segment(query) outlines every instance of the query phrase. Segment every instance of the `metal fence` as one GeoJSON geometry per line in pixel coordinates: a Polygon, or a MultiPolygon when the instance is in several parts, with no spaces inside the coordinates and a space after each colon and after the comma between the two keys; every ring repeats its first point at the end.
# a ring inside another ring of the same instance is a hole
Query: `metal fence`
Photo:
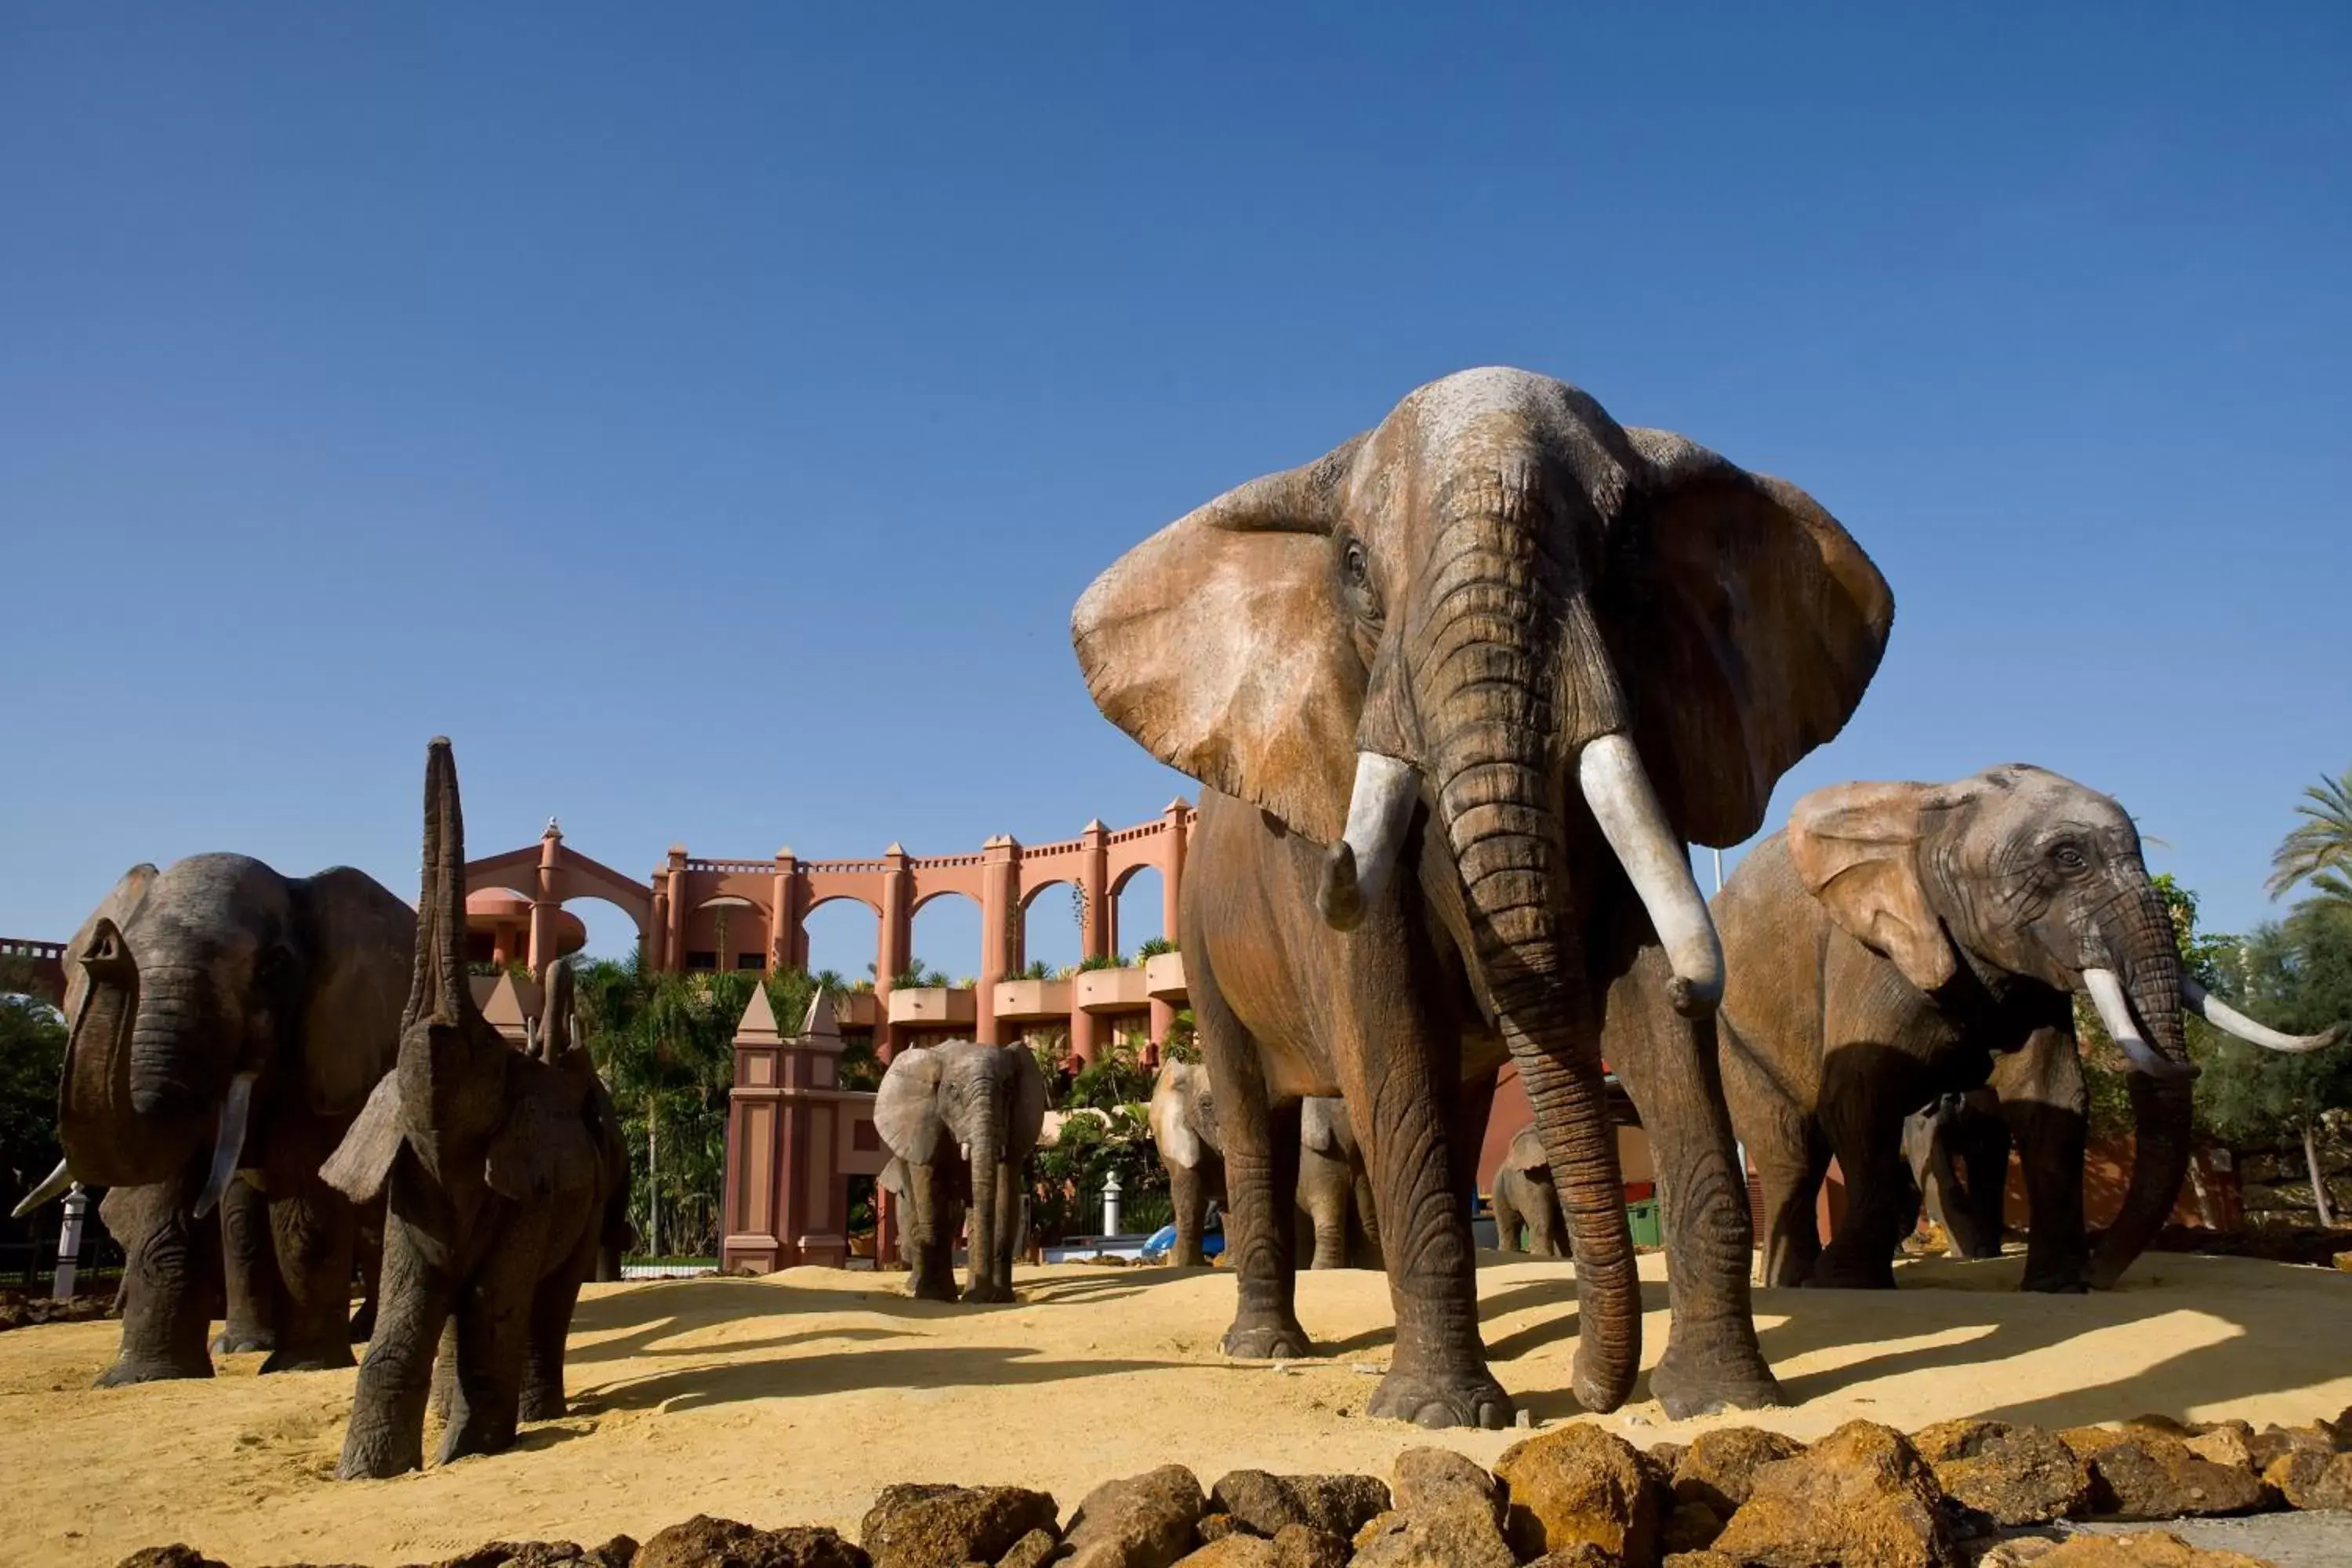
{"type": "MultiPolygon", "coordinates": [[[[20,1243],[0,1243],[0,1287],[15,1287],[46,1291],[52,1287],[60,1252],[55,1238],[20,1243]]],[[[126,1260],[122,1247],[93,1225],[85,1236],[77,1258],[77,1282],[119,1278],[126,1260]]]]}

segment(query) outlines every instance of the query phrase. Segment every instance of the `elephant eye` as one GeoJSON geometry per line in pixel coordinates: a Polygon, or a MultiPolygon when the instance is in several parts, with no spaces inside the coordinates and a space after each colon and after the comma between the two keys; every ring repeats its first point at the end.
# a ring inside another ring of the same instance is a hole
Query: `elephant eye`
{"type": "Polygon", "coordinates": [[[2083,871],[2087,866],[2087,859],[2081,848],[2073,843],[2061,843],[2051,851],[2051,860],[2063,871],[2070,873],[2083,871]]]}
{"type": "Polygon", "coordinates": [[[1368,556],[1360,542],[1351,541],[1347,544],[1344,555],[1344,566],[1350,584],[1360,586],[1368,586],[1370,580],[1368,556]]]}

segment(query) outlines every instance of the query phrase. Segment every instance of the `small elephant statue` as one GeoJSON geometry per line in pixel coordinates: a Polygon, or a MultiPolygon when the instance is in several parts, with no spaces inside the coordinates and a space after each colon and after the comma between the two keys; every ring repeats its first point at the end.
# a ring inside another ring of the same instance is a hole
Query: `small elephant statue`
{"type": "Polygon", "coordinates": [[[2276,1051],[2302,1052],[2330,1045],[2336,1032],[2292,1037],[2238,1014],[2183,971],[2170,913],[2145,866],[2135,823],[2116,801],[2042,767],[2008,763],[1953,783],[1851,783],[1811,792],[1794,805],[1788,826],[1746,855],[1713,903],[1729,978],[1719,1017],[1720,1072],[1733,1122],[1763,1181],[1767,1284],[1892,1289],[1892,1259],[1917,1209],[1903,1152],[1906,1118],[1916,1109],[1990,1083],[2021,1155],[2030,1217],[2022,1289],[2063,1293],[2112,1286],[2162,1226],[2176,1203],[2191,1152],[2191,1079],[2183,1018],[2192,1010],[2226,1033],[2276,1051]],[[2092,1252],[2083,1207],[2088,1096],[2076,1049],[2074,1000],[2084,994],[2129,1063],[2137,1135],[2134,1167],[2120,1211],[2092,1252]],[[1848,1212],[1826,1247],[1816,1231],[1815,1195],[1832,1155],[1847,1181],[1848,1212]]]}
{"type": "Polygon", "coordinates": [[[1536,1130],[1530,1125],[1516,1135],[1494,1180],[1491,1199],[1499,1250],[1546,1258],[1565,1258],[1571,1256],[1570,1231],[1552,1177],[1549,1158],[1536,1130]]]}
{"type": "Polygon", "coordinates": [[[2012,1134],[2001,1113],[1999,1094],[1989,1086],[1962,1093],[1947,1093],[1906,1119],[1903,1132],[1903,1155],[1927,1217],[1942,1230],[1953,1258],[1982,1260],[2000,1257],[2004,1227],[2006,1182],[2012,1149],[2012,1134]]]}
{"type": "Polygon", "coordinates": [[[58,1130],[66,1158],[17,1207],[25,1215],[77,1182],[110,1188],[99,1213],[126,1251],[121,1343],[100,1386],[213,1374],[205,1331],[226,1285],[224,1351],[268,1350],[264,1373],[351,1366],[351,1283],[361,1242],[354,1207],[320,1178],[320,1170],[393,1063],[415,938],[415,916],[398,897],[362,872],[342,867],[292,879],[247,856],[205,854],[128,870],[70,940],[64,1007],[69,1039],[59,1093],[58,1130]]]}
{"type": "Polygon", "coordinates": [[[1024,1045],[997,1046],[959,1038],[898,1051],[889,1063],[877,1092],[874,1119],[881,1141],[901,1171],[886,1188],[902,1194],[901,1248],[914,1274],[909,1293],[921,1300],[956,1300],[952,1265],[954,1205],[969,1202],[969,1278],[961,1298],[970,1302],[1011,1302],[1013,1263],[1026,1242],[1019,1215],[1025,1166],[1040,1138],[1046,1100],[1045,1083],[1034,1056],[1024,1045]]]}
{"type": "MultiPolygon", "coordinates": [[[[1297,1185],[1299,1250],[1312,1254],[1312,1268],[1381,1268],[1378,1228],[1368,1174],[1342,1100],[1326,1097],[1306,1100],[1301,1107],[1300,1163],[1297,1185]]],[[[1206,1064],[1170,1060],[1160,1068],[1147,1113],[1156,1149],[1170,1178],[1176,1237],[1169,1260],[1179,1267],[1203,1264],[1202,1237],[1207,1203],[1225,1203],[1224,1155],[1206,1064]]]]}
{"type": "Polygon", "coordinates": [[[615,1189],[627,1184],[627,1154],[612,1105],[576,1033],[573,977],[566,965],[553,969],[536,1048],[519,1051],[482,1017],[471,996],[465,951],[465,851],[457,780],[449,742],[436,737],[427,749],[423,867],[414,974],[394,1069],[379,1085],[321,1174],[355,1204],[385,1198],[384,1252],[377,1330],[362,1363],[338,1471],[339,1479],[383,1478],[422,1468],[424,1422],[444,1326],[454,1326],[454,1367],[439,1462],[509,1447],[519,1422],[562,1415],[564,1344],[579,1290],[593,1267],[615,1189]]]}

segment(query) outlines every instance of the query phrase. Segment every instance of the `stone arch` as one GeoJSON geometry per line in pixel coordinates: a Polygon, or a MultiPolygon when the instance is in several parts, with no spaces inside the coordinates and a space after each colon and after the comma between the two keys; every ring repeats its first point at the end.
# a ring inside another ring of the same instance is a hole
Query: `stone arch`
{"type": "Polygon", "coordinates": [[[1111,939],[1113,950],[1132,961],[1141,942],[1156,936],[1173,941],[1174,933],[1164,930],[1164,879],[1157,866],[1138,862],[1119,873],[1112,879],[1111,939]]]}
{"type": "Polygon", "coordinates": [[[687,913],[684,968],[690,970],[764,970],[770,950],[771,910],[768,902],[731,889],[705,897],[687,913]]]}
{"type": "Polygon", "coordinates": [[[1042,962],[1051,970],[1076,965],[1083,954],[1083,942],[1069,904],[1076,883],[1075,877],[1052,876],[1023,887],[1019,903],[1019,926],[1023,963],[1042,962]]]}
{"type": "Polygon", "coordinates": [[[856,892],[843,891],[818,898],[804,910],[800,922],[802,950],[808,954],[807,967],[813,972],[835,970],[847,986],[874,978],[870,968],[877,963],[880,947],[882,912],[877,902],[856,892]],[[820,912],[830,910],[831,913],[820,919],[820,912]]]}
{"type": "Polygon", "coordinates": [[[961,888],[949,887],[922,894],[911,905],[909,957],[945,975],[951,985],[979,975],[983,965],[983,904],[976,895],[961,888]],[[924,912],[945,900],[957,900],[964,907],[938,910],[927,922],[924,912]]]}

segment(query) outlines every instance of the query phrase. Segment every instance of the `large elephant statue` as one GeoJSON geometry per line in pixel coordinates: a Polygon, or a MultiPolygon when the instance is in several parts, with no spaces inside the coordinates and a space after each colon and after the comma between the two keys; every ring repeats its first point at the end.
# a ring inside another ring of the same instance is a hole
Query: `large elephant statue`
{"type": "Polygon", "coordinates": [[[567,966],[551,973],[547,1011],[535,1050],[513,1047],[481,1016],[471,996],[465,951],[464,836],[457,781],[449,742],[436,737],[427,752],[421,896],[414,968],[394,1068],[378,1086],[321,1174],[353,1202],[386,1201],[377,1329],[361,1364],[338,1477],[381,1478],[421,1468],[424,1420],[443,1329],[454,1320],[454,1373],[439,1461],[506,1448],[520,1421],[562,1415],[564,1343],[581,1285],[593,1268],[612,1193],[627,1180],[626,1152],[610,1101],[570,1024],[572,979],[567,966]]]}
{"type": "Polygon", "coordinates": [[[1601,1036],[1613,985],[1648,952],[1666,967],[1686,1026],[1619,1067],[1657,1147],[1672,1231],[1673,1336],[1651,1384],[1672,1415],[1778,1399],[1749,1318],[1749,1228],[1711,1056],[1722,960],[1685,844],[1735,845],[1758,830],[1775,780],[1845,723],[1883,654],[1893,601],[1867,556],[1809,496],[1664,432],[1621,427],[1583,392],[1526,372],[1488,368],[1452,375],[1409,395],[1376,428],[1303,468],[1250,481],[1161,530],[1108,568],[1077,604],[1072,632],[1097,707],[1160,760],[1203,784],[1179,932],[1203,1051],[1223,1101],[1240,1305],[1223,1344],[1235,1356],[1301,1355],[1309,1342],[1295,1314],[1289,1211],[1301,1099],[1341,1094],[1364,1141],[1397,1321],[1396,1355],[1367,1410],[1433,1425],[1507,1425],[1515,1407],[1484,1363],[1465,1194],[1496,1071],[1517,1065],[1574,1227],[1580,1313],[1574,1389],[1587,1409],[1610,1411],[1629,1396],[1640,1364],[1640,1292],[1602,1083],[1601,1036]]]}
{"type": "Polygon", "coordinates": [[[1532,1125],[1517,1133],[1494,1179],[1491,1200],[1499,1251],[1526,1253],[1536,1258],[1566,1258],[1572,1255],[1568,1225],[1542,1140],[1532,1125]]]}
{"type": "Polygon", "coordinates": [[[2031,1222],[2022,1288],[2051,1292],[2111,1286],[2149,1242],[2174,1206],[2190,1152],[2191,1079],[2182,1014],[2191,1007],[2228,1033],[2281,1050],[2317,1049],[2334,1037],[2288,1037],[2236,1014],[2183,973],[2167,906],[2146,869],[2133,821],[2113,799],[2042,768],[2011,763],[1949,784],[1854,783],[1816,791],[1796,804],[1788,826],[1747,855],[1714,902],[1731,975],[1721,1015],[1721,1070],[1735,1122],[1764,1184],[1767,1283],[1892,1288],[1892,1256],[1917,1212],[1902,1152],[1906,1117],[1948,1094],[1967,1094],[2000,1073],[2000,1110],[2021,1152],[2031,1222]],[[2073,996],[2084,993],[2129,1062],[2137,1150],[2122,1210],[2091,1253],[2082,1207],[2087,1099],[2074,1041],[2073,996]],[[1847,1180],[1848,1209],[1826,1248],[1814,1227],[1815,1193],[1832,1154],[1847,1180]]]}
{"type": "Polygon", "coordinates": [[[25,1213],[77,1181],[110,1188],[100,1215],[126,1250],[121,1345],[100,1386],[213,1373],[205,1336],[216,1301],[226,1309],[222,1350],[270,1349],[263,1372],[352,1365],[351,1294],[358,1228],[352,1207],[318,1173],[393,1061],[415,921],[405,903],[362,872],[341,867],[297,879],[244,855],[207,854],[127,871],[68,943],[65,1009],[69,1042],[59,1093],[60,1166],[18,1206],[25,1213]]]}
{"type": "MultiPolygon", "coordinates": [[[[1368,1173],[1342,1100],[1315,1097],[1302,1102],[1297,1208],[1300,1244],[1311,1257],[1313,1268],[1380,1268],[1379,1232],[1368,1173]]],[[[1207,1202],[1227,1203],[1223,1152],[1206,1065],[1171,1060],[1160,1068],[1147,1112],[1155,1147],[1169,1175],[1177,1236],[1169,1258],[1179,1267],[1203,1263],[1202,1236],[1207,1202]]]]}
{"type": "Polygon", "coordinates": [[[961,1299],[973,1302],[1011,1302],[1013,1262],[1025,1242],[1019,1215],[1024,1168],[1040,1138],[1047,1094],[1035,1055],[1024,1046],[995,1046],[964,1039],[899,1051],[888,1064],[877,1090],[873,1117],[881,1141],[902,1169],[887,1185],[902,1194],[901,1246],[914,1273],[909,1293],[923,1300],[954,1301],[952,1205],[969,1204],[969,1279],[961,1299]]]}

